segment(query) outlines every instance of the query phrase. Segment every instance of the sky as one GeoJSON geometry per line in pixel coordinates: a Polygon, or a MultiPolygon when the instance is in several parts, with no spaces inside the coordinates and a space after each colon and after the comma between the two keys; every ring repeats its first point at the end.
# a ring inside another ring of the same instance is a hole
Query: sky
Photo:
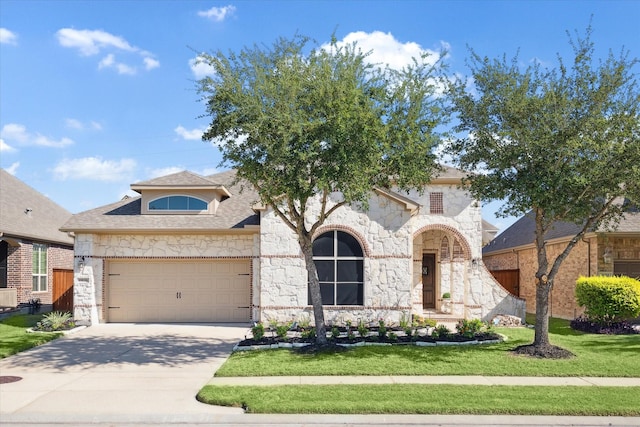
{"type": "MultiPolygon", "coordinates": [[[[200,52],[236,52],[248,45],[269,45],[278,38],[304,34],[324,45],[334,33],[339,41],[355,41],[376,60],[400,67],[419,53],[447,48],[451,74],[469,75],[465,62],[470,48],[482,56],[511,58],[517,54],[523,67],[537,60],[544,66],[556,67],[558,55],[569,60],[572,52],[566,31],[583,34],[591,19],[597,57],[604,57],[611,48],[617,54],[624,46],[632,57],[640,57],[640,0],[611,1],[364,1],[333,1],[85,0],[0,0],[0,166],[74,214],[114,202],[129,194],[132,183],[184,170],[206,175],[220,171],[221,154],[216,146],[200,139],[209,122],[194,82],[212,71],[196,60],[200,52]]],[[[516,218],[495,218],[500,201],[483,204],[483,218],[504,231],[516,218]]]]}

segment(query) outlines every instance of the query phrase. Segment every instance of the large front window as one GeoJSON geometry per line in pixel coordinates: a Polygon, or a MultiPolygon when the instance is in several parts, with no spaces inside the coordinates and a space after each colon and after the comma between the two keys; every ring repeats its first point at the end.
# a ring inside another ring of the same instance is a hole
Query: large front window
{"type": "Polygon", "coordinates": [[[47,291],[47,246],[42,244],[34,244],[32,254],[32,277],[33,283],[32,290],[35,292],[42,292],[47,291]]]}
{"type": "Polygon", "coordinates": [[[323,234],[314,240],[313,247],[314,260],[318,274],[323,305],[363,305],[363,251],[358,241],[352,236],[345,232],[334,230],[323,234]]]}

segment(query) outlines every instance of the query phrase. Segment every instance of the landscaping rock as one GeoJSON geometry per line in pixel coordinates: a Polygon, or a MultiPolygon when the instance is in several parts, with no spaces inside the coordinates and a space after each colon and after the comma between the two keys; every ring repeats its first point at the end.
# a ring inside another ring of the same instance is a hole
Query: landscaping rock
{"type": "Polygon", "coordinates": [[[519,317],[510,315],[497,315],[491,321],[494,326],[507,327],[516,327],[523,326],[522,320],[519,317]]]}

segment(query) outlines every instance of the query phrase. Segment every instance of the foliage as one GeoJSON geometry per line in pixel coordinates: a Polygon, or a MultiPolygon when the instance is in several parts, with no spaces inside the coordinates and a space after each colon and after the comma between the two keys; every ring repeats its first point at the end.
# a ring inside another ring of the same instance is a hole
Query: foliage
{"type": "Polygon", "coordinates": [[[340,335],[340,331],[338,327],[334,326],[331,329],[331,336],[334,340],[337,339],[340,335]]]}
{"type": "Polygon", "coordinates": [[[603,324],[602,323],[593,321],[586,317],[581,316],[571,321],[571,328],[575,330],[589,333],[602,334],[611,334],[615,335],[628,334],[640,334],[640,330],[636,328],[628,321],[610,322],[603,324]]]}
{"type": "Polygon", "coordinates": [[[71,312],[65,312],[56,311],[45,314],[41,321],[37,323],[33,329],[39,331],[44,331],[48,332],[65,330],[72,329],[75,325],[72,316],[71,312]]]}
{"type": "Polygon", "coordinates": [[[456,325],[456,329],[458,333],[464,336],[469,338],[474,337],[477,333],[481,332],[485,325],[480,319],[461,319],[456,325]]]}
{"type": "Polygon", "coordinates": [[[316,338],[316,328],[314,327],[310,327],[303,330],[302,329],[301,336],[302,338],[308,340],[312,340],[316,338]]]}
{"type": "Polygon", "coordinates": [[[264,325],[260,322],[256,322],[251,328],[252,335],[254,340],[259,341],[264,337],[265,331],[264,325]]]}
{"type": "Polygon", "coordinates": [[[494,59],[482,57],[472,50],[469,62],[472,76],[461,78],[449,85],[448,92],[452,112],[458,120],[452,140],[447,149],[459,167],[470,172],[464,181],[473,196],[484,201],[505,200],[499,212],[503,215],[530,215],[535,225],[535,239],[537,259],[536,280],[536,302],[537,318],[534,344],[541,347],[549,344],[548,323],[549,294],[560,266],[585,233],[603,227],[615,228],[624,210],[624,205],[616,202],[622,198],[640,201],[640,94],[633,70],[639,60],[630,58],[624,49],[618,57],[611,53],[599,63],[594,56],[594,46],[591,40],[592,28],[588,27],[585,36],[568,37],[575,56],[568,62],[559,57],[557,68],[544,68],[537,62],[524,67],[518,57],[494,59]],[[578,230],[555,259],[548,259],[545,237],[558,221],[575,223],[578,230]],[[474,82],[474,88],[468,88],[468,82],[474,82]]]}
{"type": "Polygon", "coordinates": [[[434,152],[439,140],[436,130],[445,120],[441,96],[435,96],[438,89],[434,76],[442,66],[441,58],[433,62],[425,56],[415,59],[411,66],[398,70],[371,64],[356,44],[340,45],[334,36],[329,46],[313,46],[308,37],[296,36],[291,39],[280,38],[270,46],[245,47],[239,52],[203,54],[200,59],[215,70],[214,75],[198,81],[199,91],[203,96],[211,122],[202,139],[219,143],[223,158],[222,164],[236,169],[238,179],[256,189],[262,203],[270,208],[296,235],[304,257],[309,279],[309,291],[320,344],[326,344],[325,324],[318,279],[312,252],[312,237],[329,215],[342,206],[354,203],[366,208],[373,189],[396,186],[402,189],[423,188],[438,169],[434,152]],[[311,203],[318,203],[320,209],[312,209],[311,203]]]}
{"type": "Polygon", "coordinates": [[[576,300],[580,305],[585,307],[585,314],[590,320],[603,325],[640,316],[640,281],[627,277],[615,277],[595,276],[593,277],[580,277],[576,282],[576,300]]]}
{"type": "Polygon", "coordinates": [[[399,326],[402,330],[406,330],[409,326],[410,328],[410,316],[407,315],[404,311],[401,315],[399,322],[399,326]]]}
{"type": "Polygon", "coordinates": [[[289,323],[279,324],[276,326],[275,331],[276,329],[276,334],[279,338],[283,338],[286,337],[287,333],[293,324],[290,321],[289,323]]]}
{"type": "Polygon", "coordinates": [[[432,337],[437,338],[442,338],[447,337],[451,335],[451,331],[450,330],[446,325],[442,324],[439,324],[432,332],[432,337]]]}
{"type": "Polygon", "coordinates": [[[450,299],[451,297],[450,298],[450,293],[448,292],[446,292],[442,294],[442,299],[450,299]]]}
{"type": "Polygon", "coordinates": [[[437,323],[436,319],[427,318],[420,316],[418,316],[414,315],[412,325],[415,327],[435,327],[437,323]]]}
{"type": "Polygon", "coordinates": [[[369,330],[366,324],[363,320],[360,320],[358,323],[357,328],[359,335],[359,336],[364,338],[365,337],[369,334],[369,330]]]}
{"type": "Polygon", "coordinates": [[[383,340],[387,335],[387,328],[383,319],[380,319],[378,323],[379,323],[378,331],[378,335],[379,339],[383,340]]]}

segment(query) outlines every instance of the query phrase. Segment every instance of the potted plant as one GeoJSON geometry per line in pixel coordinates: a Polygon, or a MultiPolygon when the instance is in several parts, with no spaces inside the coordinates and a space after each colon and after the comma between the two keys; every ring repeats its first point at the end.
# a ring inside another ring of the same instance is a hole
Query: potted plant
{"type": "Polygon", "coordinates": [[[442,294],[441,312],[446,313],[451,313],[452,309],[451,304],[451,297],[449,292],[446,292],[442,294]]]}

